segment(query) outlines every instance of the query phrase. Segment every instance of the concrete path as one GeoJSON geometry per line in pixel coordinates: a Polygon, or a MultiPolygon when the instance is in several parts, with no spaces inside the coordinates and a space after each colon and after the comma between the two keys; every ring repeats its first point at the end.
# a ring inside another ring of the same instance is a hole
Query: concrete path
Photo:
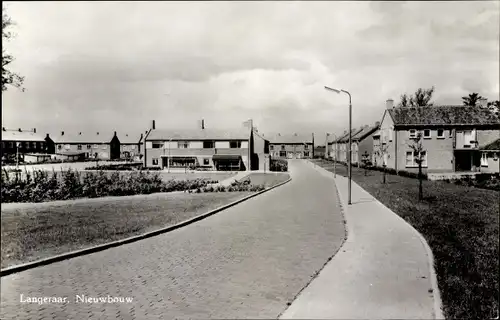
{"type": "MultiPolygon", "coordinates": [[[[352,183],[352,205],[347,207],[347,178],[337,175],[335,182],[339,190],[347,221],[348,238],[337,255],[329,262],[319,275],[300,295],[281,317],[283,319],[428,319],[443,318],[440,308],[439,291],[430,292],[435,286],[436,280],[430,265],[431,257],[426,249],[425,241],[410,225],[375,199],[355,183],[352,183]]],[[[333,174],[311,163],[309,164],[333,179],[333,174]]]]}
{"type": "Polygon", "coordinates": [[[334,184],[331,179],[320,174],[303,161],[290,161],[292,181],[280,187],[196,223],[169,233],[115,248],[6,276],[1,278],[1,319],[200,319],[238,319],[277,318],[338,249],[345,237],[344,225],[334,184]],[[27,303],[28,298],[56,297],[56,302],[27,303]],[[89,297],[103,298],[105,302],[81,302],[89,297]],[[132,298],[132,302],[113,302],[117,297],[132,298]],[[66,298],[66,303],[57,303],[57,298],[66,298]]]}

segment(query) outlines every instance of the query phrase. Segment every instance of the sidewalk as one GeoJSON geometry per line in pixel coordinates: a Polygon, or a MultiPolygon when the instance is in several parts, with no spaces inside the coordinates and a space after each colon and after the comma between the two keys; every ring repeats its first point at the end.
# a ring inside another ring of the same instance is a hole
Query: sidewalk
{"type": "MultiPolygon", "coordinates": [[[[304,289],[280,318],[287,319],[444,319],[441,310],[441,303],[435,275],[431,267],[432,255],[426,243],[416,230],[352,181],[352,205],[347,207],[347,178],[338,175],[335,179],[347,223],[347,239],[339,251],[312,282],[304,289]]],[[[333,178],[333,174],[311,163],[319,171],[333,178]]]]}

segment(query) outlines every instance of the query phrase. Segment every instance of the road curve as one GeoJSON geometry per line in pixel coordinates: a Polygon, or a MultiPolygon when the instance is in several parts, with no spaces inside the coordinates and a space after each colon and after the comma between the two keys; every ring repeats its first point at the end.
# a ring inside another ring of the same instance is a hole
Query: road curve
{"type": "Polygon", "coordinates": [[[344,225],[333,180],[322,175],[301,160],[290,160],[291,182],[196,223],[169,233],[119,247],[6,276],[1,279],[1,319],[72,319],[229,318],[276,318],[311,280],[313,276],[339,248],[345,236],[344,225]],[[36,303],[20,302],[22,294],[24,302],[29,297],[66,297],[66,303],[36,303]],[[83,303],[77,297],[103,297],[106,302],[83,303]],[[133,302],[110,302],[115,297],[131,297],[133,302]]]}

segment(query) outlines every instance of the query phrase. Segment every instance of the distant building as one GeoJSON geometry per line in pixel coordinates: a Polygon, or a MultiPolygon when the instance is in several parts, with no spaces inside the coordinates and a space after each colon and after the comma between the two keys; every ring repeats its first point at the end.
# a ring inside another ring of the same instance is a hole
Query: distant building
{"type": "Polygon", "coordinates": [[[144,163],[146,167],[177,168],[193,167],[211,170],[230,170],[234,171],[249,170],[262,170],[266,167],[269,168],[269,142],[258,133],[250,120],[244,123],[241,128],[233,130],[225,130],[206,128],[202,119],[198,128],[178,130],[174,129],[156,129],[154,120],[144,139],[144,163]]]}
{"type": "Polygon", "coordinates": [[[295,134],[276,134],[270,138],[270,153],[273,158],[295,159],[308,158],[313,158],[314,154],[314,134],[308,135],[302,135],[294,133],[295,134]]]}
{"type": "Polygon", "coordinates": [[[142,154],[143,134],[138,135],[125,133],[126,134],[120,134],[118,135],[120,143],[120,158],[128,160],[141,160],[142,154]]]}
{"type": "Polygon", "coordinates": [[[20,128],[16,130],[10,130],[3,127],[2,130],[2,135],[1,156],[3,161],[15,161],[16,154],[19,153],[20,157],[20,161],[24,161],[24,155],[30,153],[47,153],[47,144],[46,139],[44,136],[37,133],[35,128],[31,130],[23,130],[20,128]]]}
{"type": "Polygon", "coordinates": [[[69,133],[62,131],[57,135],[51,136],[54,143],[55,152],[54,153],[61,156],[61,158],[68,157],[75,159],[91,159],[112,160],[120,158],[120,141],[115,132],[110,134],[97,132],[93,133],[87,132],[69,133]]]}

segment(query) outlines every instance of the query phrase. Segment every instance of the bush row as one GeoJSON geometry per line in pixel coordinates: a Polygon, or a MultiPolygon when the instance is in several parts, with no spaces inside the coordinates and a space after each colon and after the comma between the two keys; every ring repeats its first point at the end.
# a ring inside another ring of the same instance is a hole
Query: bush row
{"type": "MultiPolygon", "coordinates": [[[[23,173],[23,178],[18,174],[9,173],[4,168],[1,175],[1,203],[16,202],[40,202],[81,198],[93,198],[107,196],[120,196],[142,194],[149,194],[159,192],[185,191],[201,189],[206,192],[221,191],[221,190],[207,187],[218,181],[205,179],[183,180],[172,180],[164,182],[159,174],[140,171],[124,175],[115,172],[108,174],[103,171],[82,173],[69,169],[61,172],[37,171],[23,173]]],[[[223,191],[256,191],[254,186],[239,187],[236,185],[223,189],[223,191]]]]}
{"type": "Polygon", "coordinates": [[[265,189],[265,185],[252,185],[249,180],[245,180],[241,181],[235,181],[229,186],[220,186],[222,185],[214,186],[210,185],[206,187],[200,188],[195,189],[197,190],[190,190],[187,192],[194,192],[198,193],[207,192],[256,192],[261,191],[265,189]]]}
{"type": "MultiPolygon", "coordinates": [[[[418,179],[418,172],[411,172],[402,170],[396,171],[395,169],[386,167],[385,170],[386,174],[397,175],[403,176],[405,177],[414,178],[418,179]]],[[[359,168],[383,172],[384,168],[379,166],[367,165],[360,164],[359,168]]],[[[345,166],[349,165],[345,162],[341,161],[337,161],[337,163],[345,166]]],[[[422,176],[425,181],[428,178],[426,173],[422,172],[422,176]]],[[[329,159],[326,161],[333,162],[333,160],[329,159]]],[[[358,167],[357,164],[353,164],[353,166],[358,167]]]]}
{"type": "Polygon", "coordinates": [[[287,172],[288,170],[288,161],[284,159],[271,159],[270,162],[270,166],[269,170],[271,171],[280,172],[287,172]]]}

